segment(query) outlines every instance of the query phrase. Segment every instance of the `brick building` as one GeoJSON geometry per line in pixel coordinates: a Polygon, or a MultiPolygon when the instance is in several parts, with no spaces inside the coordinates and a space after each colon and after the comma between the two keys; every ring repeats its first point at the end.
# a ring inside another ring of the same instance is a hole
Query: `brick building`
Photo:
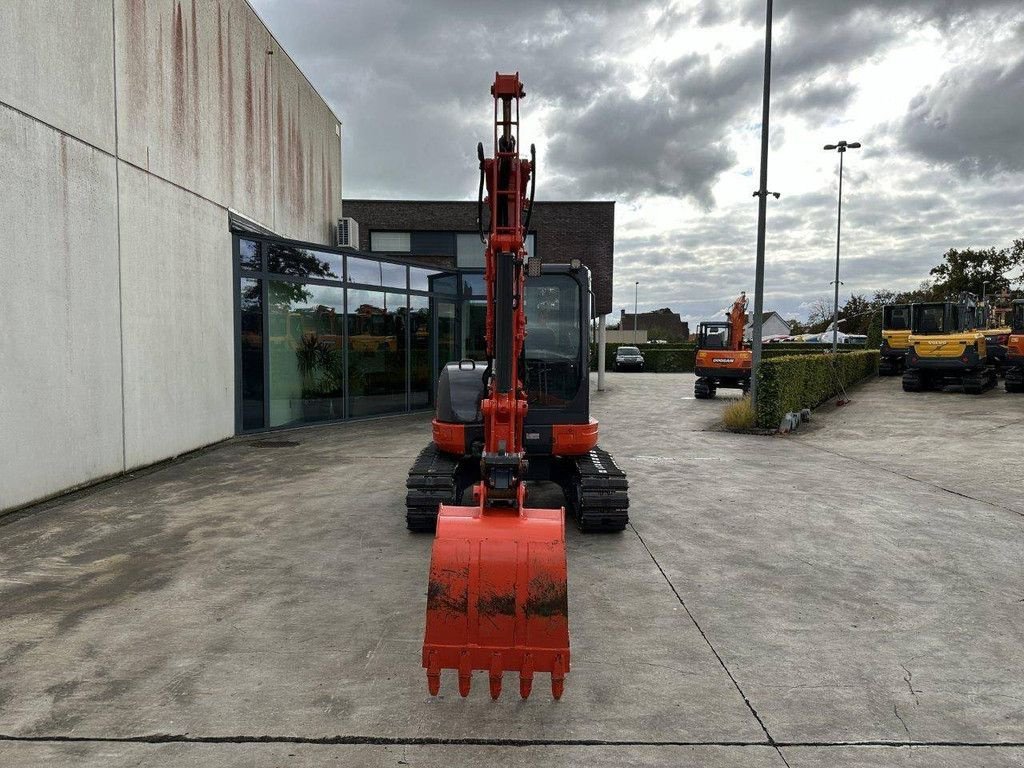
{"type": "MultiPolygon", "coordinates": [[[[476,226],[477,205],[476,201],[405,201],[344,199],[343,215],[359,225],[359,250],[393,255],[438,267],[483,268],[483,252],[476,226]]],[[[606,315],[612,311],[613,258],[614,254],[614,202],[536,201],[526,248],[530,254],[552,263],[565,263],[577,257],[591,270],[596,315],[606,315]]]]}
{"type": "Polygon", "coordinates": [[[679,314],[674,312],[669,308],[663,308],[651,312],[635,314],[627,313],[624,309],[620,310],[620,329],[626,332],[632,331],[634,327],[634,319],[638,331],[646,331],[649,338],[662,338],[669,341],[683,342],[689,340],[689,331],[688,322],[682,321],[679,314]]]}

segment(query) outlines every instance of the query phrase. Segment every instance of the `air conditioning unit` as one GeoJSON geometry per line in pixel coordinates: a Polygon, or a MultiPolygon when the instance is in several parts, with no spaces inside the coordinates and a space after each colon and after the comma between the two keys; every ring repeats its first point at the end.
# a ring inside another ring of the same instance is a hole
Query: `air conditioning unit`
{"type": "Polygon", "coordinates": [[[344,217],[338,220],[337,231],[337,247],[351,248],[358,250],[359,246],[359,224],[352,218],[348,217],[344,217]]]}

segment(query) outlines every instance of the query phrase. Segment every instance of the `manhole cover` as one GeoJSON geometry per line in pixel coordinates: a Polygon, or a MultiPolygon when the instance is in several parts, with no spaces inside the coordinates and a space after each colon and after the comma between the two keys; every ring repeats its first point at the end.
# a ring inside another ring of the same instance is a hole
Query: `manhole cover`
{"type": "Polygon", "coordinates": [[[279,440],[259,440],[250,443],[249,446],[257,448],[288,448],[300,445],[299,441],[279,440]]]}

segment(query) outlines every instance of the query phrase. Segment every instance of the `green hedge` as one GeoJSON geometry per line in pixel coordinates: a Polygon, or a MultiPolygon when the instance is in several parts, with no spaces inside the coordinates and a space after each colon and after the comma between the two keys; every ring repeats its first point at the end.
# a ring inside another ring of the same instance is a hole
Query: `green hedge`
{"type": "Polygon", "coordinates": [[[879,352],[860,350],[838,355],[835,360],[831,354],[808,355],[787,355],[763,360],[758,377],[757,425],[762,428],[775,428],[786,413],[816,406],[839,393],[839,384],[846,388],[868,377],[877,376],[879,352]]]}
{"type": "MultiPolygon", "coordinates": [[[[696,351],[695,344],[677,345],[638,345],[645,359],[645,372],[656,372],[691,373],[694,369],[696,351]]],[[[762,347],[762,358],[767,360],[783,356],[802,355],[823,355],[828,351],[823,344],[767,344],[762,347]]],[[[633,346],[625,344],[610,344],[606,344],[605,371],[614,371],[615,351],[621,346],[633,346]]],[[[592,343],[590,353],[590,370],[597,371],[597,347],[592,343]]],[[[845,349],[839,348],[845,354],[857,351],[862,348],[852,347],[845,349]]]]}

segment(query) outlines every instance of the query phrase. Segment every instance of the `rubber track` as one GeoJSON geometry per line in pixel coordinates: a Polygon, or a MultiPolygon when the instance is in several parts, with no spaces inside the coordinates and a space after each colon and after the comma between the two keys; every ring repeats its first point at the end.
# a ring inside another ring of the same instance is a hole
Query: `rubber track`
{"type": "Polygon", "coordinates": [[[576,472],[574,497],[572,501],[573,510],[579,529],[585,533],[618,532],[623,531],[629,521],[628,512],[629,503],[628,492],[628,481],[625,474],[616,464],[610,454],[599,447],[595,447],[589,453],[574,458],[576,472]]]}
{"type": "Polygon", "coordinates": [[[407,490],[406,502],[407,508],[406,518],[408,530],[416,532],[431,532],[435,531],[438,508],[441,503],[456,503],[457,474],[459,459],[441,452],[434,443],[430,443],[420,453],[409,472],[406,484],[407,490]]]}

